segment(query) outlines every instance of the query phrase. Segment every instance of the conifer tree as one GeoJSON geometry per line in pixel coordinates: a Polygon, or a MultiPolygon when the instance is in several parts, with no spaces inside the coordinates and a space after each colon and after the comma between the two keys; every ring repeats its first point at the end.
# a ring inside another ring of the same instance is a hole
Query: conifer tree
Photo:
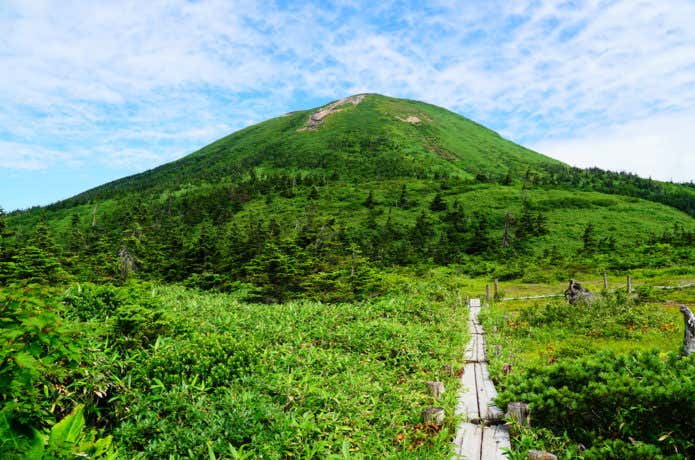
{"type": "Polygon", "coordinates": [[[435,196],[430,204],[430,210],[434,212],[438,212],[447,210],[447,206],[446,204],[439,193],[438,194],[437,192],[435,196]]]}
{"type": "Polygon", "coordinates": [[[370,209],[372,209],[375,205],[375,201],[373,196],[373,192],[370,190],[368,195],[363,204],[364,204],[364,206],[370,209]]]}
{"type": "Polygon", "coordinates": [[[6,215],[2,207],[0,207],[0,282],[6,282],[15,278],[17,269],[16,262],[17,252],[12,240],[12,233],[9,229],[6,222],[6,215]]]}
{"type": "Polygon", "coordinates": [[[434,226],[428,217],[424,210],[419,215],[411,231],[410,236],[410,240],[413,247],[420,255],[425,255],[428,251],[429,243],[435,235],[434,230],[434,226]]]}
{"type": "Polygon", "coordinates": [[[408,198],[407,197],[407,193],[406,186],[407,185],[403,184],[401,190],[399,198],[397,203],[397,207],[404,209],[408,208],[409,204],[408,198]]]}
{"type": "Polygon", "coordinates": [[[590,254],[594,252],[597,248],[597,239],[594,226],[592,223],[588,223],[585,228],[582,236],[583,248],[583,252],[590,254]]]}

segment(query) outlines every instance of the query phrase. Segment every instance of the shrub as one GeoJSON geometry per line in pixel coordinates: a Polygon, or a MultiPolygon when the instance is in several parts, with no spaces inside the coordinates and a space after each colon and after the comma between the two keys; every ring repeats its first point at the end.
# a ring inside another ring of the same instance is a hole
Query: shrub
{"type": "MultiPolygon", "coordinates": [[[[695,423],[689,415],[695,411],[695,361],[690,358],[683,358],[674,353],[664,356],[655,351],[622,355],[605,352],[548,366],[535,368],[510,376],[506,382],[506,387],[497,398],[498,405],[505,408],[510,401],[526,401],[531,407],[533,424],[537,427],[550,429],[556,433],[566,433],[572,439],[589,447],[600,445],[602,441],[621,440],[625,442],[606,445],[602,448],[623,450],[628,449],[627,442],[633,439],[656,446],[665,455],[679,453],[691,456],[695,455],[695,444],[691,435],[695,430],[695,423]]],[[[632,453],[651,451],[652,447],[638,448],[632,445],[632,453]]],[[[594,454],[599,456],[602,451],[599,447],[594,454]]],[[[626,458],[645,458],[635,456],[626,458]]]]}

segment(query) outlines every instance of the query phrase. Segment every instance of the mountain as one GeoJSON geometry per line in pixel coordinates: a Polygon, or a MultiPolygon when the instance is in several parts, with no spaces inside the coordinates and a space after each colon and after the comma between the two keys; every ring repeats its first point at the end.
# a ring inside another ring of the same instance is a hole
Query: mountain
{"type": "MultiPolygon", "coordinates": [[[[355,265],[368,269],[425,264],[456,265],[471,273],[519,278],[552,267],[568,271],[601,267],[621,269],[673,263],[691,263],[695,204],[695,189],[688,186],[654,181],[623,173],[576,169],[502,138],[497,133],[450,111],[426,103],[362,93],[313,109],[289,113],[237,131],[179,160],[101,186],[49,206],[11,214],[7,219],[17,245],[42,249],[65,269],[61,276],[102,279],[137,276],[218,287],[241,281],[265,287],[268,300],[335,290],[358,292],[355,265]]],[[[32,268],[18,269],[22,258],[16,252],[14,276],[31,277],[32,268]]]]}
{"type": "Polygon", "coordinates": [[[319,108],[289,113],[243,129],[219,140],[181,159],[146,172],[115,181],[79,195],[63,203],[70,205],[96,199],[110,198],[123,193],[161,191],[178,187],[225,180],[239,180],[253,168],[259,173],[281,172],[321,174],[329,176],[337,172],[344,178],[359,179],[384,179],[438,174],[470,179],[479,174],[502,176],[509,170],[521,174],[531,165],[562,165],[558,161],[524,148],[500,137],[497,133],[445,109],[421,102],[386,97],[374,94],[363,94],[347,97],[319,108]]]}

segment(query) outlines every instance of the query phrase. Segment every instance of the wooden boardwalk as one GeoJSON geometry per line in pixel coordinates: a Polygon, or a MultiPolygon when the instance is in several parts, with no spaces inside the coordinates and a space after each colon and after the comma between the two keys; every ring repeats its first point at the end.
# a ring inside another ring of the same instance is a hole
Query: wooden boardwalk
{"type": "Polygon", "coordinates": [[[458,428],[455,443],[455,452],[454,459],[481,460],[501,460],[506,459],[501,449],[510,447],[508,428],[503,423],[503,413],[491,403],[497,395],[494,385],[489,377],[486,355],[484,331],[478,320],[478,316],[481,306],[469,307],[469,316],[468,325],[471,337],[465,352],[465,367],[460,381],[462,387],[456,411],[463,419],[458,428]]]}

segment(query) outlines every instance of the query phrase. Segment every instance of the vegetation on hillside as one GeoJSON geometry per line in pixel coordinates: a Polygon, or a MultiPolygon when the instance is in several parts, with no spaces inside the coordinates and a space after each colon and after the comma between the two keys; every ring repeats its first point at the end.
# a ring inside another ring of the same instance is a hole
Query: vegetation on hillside
{"type": "MultiPolygon", "coordinates": [[[[5,288],[0,294],[3,321],[0,446],[4,458],[32,458],[31,449],[56,422],[83,403],[89,425],[113,436],[113,446],[105,433],[97,446],[105,451],[96,456],[93,444],[74,442],[65,450],[97,459],[116,448],[121,458],[204,458],[211,452],[219,458],[312,458],[385,457],[398,452],[401,458],[446,457],[455,426],[453,417],[441,428],[421,425],[420,411],[434,403],[423,382],[440,379],[453,389],[457,378],[442,370],[443,366],[457,366],[465,336],[465,310],[458,308],[452,288],[392,276],[393,293],[363,304],[341,304],[331,308],[316,302],[292,302],[271,307],[242,302],[226,294],[203,294],[177,287],[130,284],[122,287],[86,284],[72,286],[62,294],[55,289],[5,288]]],[[[438,403],[453,414],[454,390],[438,403]]]]}
{"type": "MultiPolygon", "coordinates": [[[[425,391],[424,381],[441,380],[452,390],[465,343],[463,295],[479,294],[491,278],[515,283],[510,291],[559,290],[558,281],[586,273],[692,274],[695,261],[695,187],[647,180],[629,174],[573,168],[510,142],[491,131],[451,112],[424,103],[369,95],[358,104],[343,105],[313,130],[303,130],[311,111],[296,112],[241,130],[173,163],[96,188],[47,207],[0,214],[0,401],[0,448],[3,458],[382,458],[447,458],[456,419],[448,417],[442,426],[421,424],[420,411],[436,402],[425,391]]],[[[677,349],[679,317],[669,310],[618,296],[584,309],[553,303],[535,308],[507,302],[484,316],[495,356],[490,367],[501,388],[500,403],[518,398],[532,403],[538,426],[516,432],[516,456],[530,446],[550,447],[570,458],[624,458],[692,454],[691,423],[666,414],[650,427],[640,426],[648,407],[667,412],[693,393],[692,361],[648,351],[677,349]],[[502,362],[513,363],[513,375],[502,375],[502,362]],[[598,400],[606,402],[606,413],[592,413],[598,400]],[[632,407],[626,394],[639,394],[632,407]],[[597,383],[588,392],[582,383],[597,383]],[[597,357],[598,348],[612,352],[597,357]]],[[[647,288],[639,290],[640,302],[656,302],[663,295],[647,288]]],[[[436,403],[453,414],[455,390],[436,403]]]]}

